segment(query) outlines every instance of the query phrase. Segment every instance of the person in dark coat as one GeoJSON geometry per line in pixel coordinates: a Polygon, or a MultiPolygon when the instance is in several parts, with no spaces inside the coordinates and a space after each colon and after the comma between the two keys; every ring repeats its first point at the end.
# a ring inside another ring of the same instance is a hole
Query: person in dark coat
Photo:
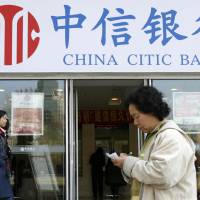
{"type": "Polygon", "coordinates": [[[6,112],[2,110],[0,110],[0,200],[11,200],[13,199],[13,195],[12,188],[10,184],[9,177],[10,179],[10,169],[8,156],[8,148],[6,132],[7,122],[8,120],[6,112]]]}
{"type": "Polygon", "coordinates": [[[120,168],[119,168],[113,164],[110,158],[109,159],[106,166],[105,177],[105,181],[106,185],[110,186],[110,189],[113,196],[113,199],[117,199],[117,198],[119,195],[119,188],[124,185],[126,185],[126,184],[121,173],[121,172],[120,168]]]}
{"type": "Polygon", "coordinates": [[[103,174],[104,176],[103,168],[105,165],[105,155],[103,149],[100,147],[98,147],[95,153],[92,154],[90,158],[91,169],[92,181],[93,196],[94,200],[97,200],[98,195],[100,200],[103,199],[103,174]]]}

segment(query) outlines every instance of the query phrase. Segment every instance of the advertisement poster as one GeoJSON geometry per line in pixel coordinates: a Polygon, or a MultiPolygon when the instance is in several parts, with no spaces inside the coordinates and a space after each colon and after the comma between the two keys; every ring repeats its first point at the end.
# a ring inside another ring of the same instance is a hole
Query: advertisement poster
{"type": "Polygon", "coordinates": [[[11,135],[15,136],[32,135],[43,135],[43,120],[44,100],[44,94],[42,93],[17,93],[13,92],[11,98],[12,102],[11,111],[11,135]]]}
{"type": "Polygon", "coordinates": [[[197,132],[200,128],[200,92],[174,92],[173,95],[173,118],[176,123],[184,130],[187,132],[193,132],[191,133],[197,132]]]}

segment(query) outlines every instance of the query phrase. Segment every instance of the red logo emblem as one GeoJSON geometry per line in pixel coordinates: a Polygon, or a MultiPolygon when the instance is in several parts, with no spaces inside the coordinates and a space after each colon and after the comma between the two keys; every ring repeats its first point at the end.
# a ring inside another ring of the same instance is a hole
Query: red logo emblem
{"type": "Polygon", "coordinates": [[[5,6],[0,6],[0,45],[3,45],[3,53],[0,49],[0,58],[3,54],[3,61],[4,65],[11,65],[20,63],[24,60],[28,58],[34,53],[38,46],[40,39],[37,35],[40,31],[39,25],[33,15],[29,12],[24,12],[23,8],[19,7],[20,6],[8,5],[3,5],[5,6]]]}

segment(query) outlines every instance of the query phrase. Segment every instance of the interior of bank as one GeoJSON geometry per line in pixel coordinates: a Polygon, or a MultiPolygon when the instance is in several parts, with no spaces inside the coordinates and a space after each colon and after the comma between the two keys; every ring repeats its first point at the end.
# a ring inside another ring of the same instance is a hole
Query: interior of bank
{"type": "Polygon", "coordinates": [[[79,184],[79,199],[92,199],[93,196],[97,195],[97,199],[103,197],[102,199],[108,199],[114,197],[122,199],[129,199],[130,197],[129,193],[130,187],[123,179],[120,169],[112,165],[109,158],[104,153],[121,152],[128,153],[137,156],[141,138],[138,137],[138,130],[133,124],[133,122],[128,112],[123,103],[127,95],[136,88],[144,84],[144,80],[127,80],[121,81],[117,80],[91,81],[93,80],[83,81],[74,81],[75,90],[77,90],[78,96],[78,128],[79,126],[78,134],[79,158],[78,156],[79,184]],[[93,163],[92,159],[100,148],[103,148],[104,158],[103,156],[104,162],[93,163]],[[93,165],[101,165],[103,172],[92,171],[93,165]],[[98,188],[102,183],[102,187],[98,188]],[[95,173],[98,173],[97,177],[95,173]]]}

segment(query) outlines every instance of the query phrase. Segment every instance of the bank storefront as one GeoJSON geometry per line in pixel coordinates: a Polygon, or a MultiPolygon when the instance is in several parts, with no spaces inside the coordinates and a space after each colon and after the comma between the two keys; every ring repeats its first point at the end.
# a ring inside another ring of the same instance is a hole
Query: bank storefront
{"type": "MultiPolygon", "coordinates": [[[[45,1],[33,0],[32,2],[12,0],[8,1],[4,0],[0,3],[0,65],[0,109],[6,110],[10,120],[9,141],[13,154],[12,162],[13,168],[12,186],[16,198],[28,200],[55,200],[90,200],[93,196],[90,157],[97,147],[102,147],[104,151],[130,152],[137,157],[144,141],[144,135],[134,125],[127,111],[123,105],[124,100],[128,93],[143,85],[152,85],[163,92],[165,101],[171,106],[171,112],[169,118],[175,120],[188,134],[195,141],[197,159],[196,164],[198,189],[200,193],[200,67],[200,15],[197,1],[189,2],[184,0],[180,4],[172,1],[160,2],[156,0],[151,2],[143,1],[138,2],[129,0],[118,2],[109,1],[105,2],[84,0],[80,2],[61,0],[57,1],[49,0],[45,1]]],[[[103,193],[104,199],[109,199],[112,193],[110,189],[111,185],[106,176],[106,159],[103,181],[103,193]]],[[[129,186],[121,182],[118,185],[119,199],[129,199],[129,186]]]]}

